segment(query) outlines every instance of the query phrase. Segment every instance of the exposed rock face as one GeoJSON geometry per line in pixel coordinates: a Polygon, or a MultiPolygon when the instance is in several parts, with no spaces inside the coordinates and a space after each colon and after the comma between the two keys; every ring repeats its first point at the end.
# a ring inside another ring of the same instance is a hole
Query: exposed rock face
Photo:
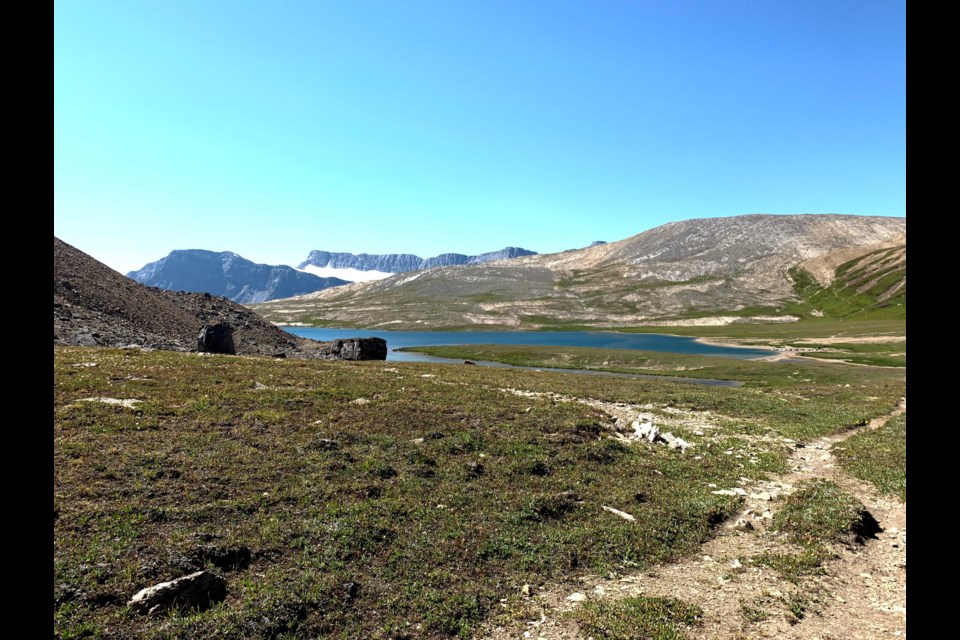
{"type": "Polygon", "coordinates": [[[197,342],[197,351],[202,352],[235,355],[236,351],[233,339],[233,329],[227,323],[218,323],[213,325],[206,325],[201,328],[197,342]]]}
{"type": "Polygon", "coordinates": [[[226,595],[226,583],[222,578],[206,571],[200,571],[168,582],[162,583],[143,589],[131,598],[128,605],[138,613],[152,615],[159,615],[174,607],[202,611],[223,600],[226,595]]]}
{"type": "Polygon", "coordinates": [[[128,277],[143,284],[173,291],[204,292],[225,297],[242,304],[255,303],[309,293],[349,283],[340,278],[326,278],[296,270],[289,266],[258,264],[231,252],[220,252],[192,249],[173,251],[167,256],[157,261],[149,263],[139,270],[128,272],[128,277]]]}
{"type": "MultiPolygon", "coordinates": [[[[173,292],[140,284],[122,275],[68,244],[54,237],[54,344],[79,346],[138,347],[180,351],[197,351],[200,328],[224,325],[230,327],[234,353],[241,355],[283,355],[293,358],[335,358],[327,344],[292,335],[271,324],[249,309],[226,298],[202,293],[173,292]]],[[[347,354],[352,356],[378,353],[374,347],[346,349],[347,354]]],[[[208,331],[209,337],[204,338],[229,353],[224,336],[217,339],[208,331]]]]}
{"type": "Polygon", "coordinates": [[[319,350],[321,357],[329,359],[352,360],[385,360],[387,353],[386,341],[382,338],[356,338],[337,340],[331,342],[319,350]]]}
{"type": "Polygon", "coordinates": [[[507,247],[501,250],[472,256],[454,253],[448,253],[425,259],[412,254],[386,254],[376,255],[366,254],[334,253],[323,251],[311,251],[306,260],[298,265],[301,270],[309,265],[317,267],[327,267],[347,269],[357,269],[363,271],[377,271],[389,273],[400,273],[437,267],[482,263],[536,254],[536,252],[514,247],[507,247]]]}

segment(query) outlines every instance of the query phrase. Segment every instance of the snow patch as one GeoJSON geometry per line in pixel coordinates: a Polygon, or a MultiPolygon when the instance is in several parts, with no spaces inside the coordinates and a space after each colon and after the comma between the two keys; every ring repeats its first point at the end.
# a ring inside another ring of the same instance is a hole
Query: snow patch
{"type": "Polygon", "coordinates": [[[364,282],[382,279],[394,275],[393,273],[384,272],[375,270],[366,271],[353,268],[319,267],[315,265],[307,265],[305,268],[296,270],[313,274],[322,277],[334,277],[353,282],[364,282]]]}

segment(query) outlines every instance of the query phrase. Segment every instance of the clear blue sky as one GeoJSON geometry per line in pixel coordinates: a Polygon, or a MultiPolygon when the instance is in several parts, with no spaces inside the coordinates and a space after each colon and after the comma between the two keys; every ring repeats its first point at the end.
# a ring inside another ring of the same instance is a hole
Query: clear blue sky
{"type": "Polygon", "coordinates": [[[296,1],[55,1],[54,77],[55,235],[124,273],[177,249],[231,250],[259,263],[296,264],[312,249],[375,253],[479,253],[510,245],[550,252],[621,239],[672,220],[754,213],[835,213],[905,216],[905,1],[656,0],[296,1]]]}

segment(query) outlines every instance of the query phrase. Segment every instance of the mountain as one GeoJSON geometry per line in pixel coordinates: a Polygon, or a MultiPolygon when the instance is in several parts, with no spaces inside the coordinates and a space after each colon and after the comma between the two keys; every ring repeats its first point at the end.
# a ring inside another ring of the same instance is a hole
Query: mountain
{"type": "MultiPolygon", "coordinates": [[[[503,328],[526,329],[586,327],[606,328],[664,324],[721,324],[734,321],[791,321],[825,314],[816,305],[826,299],[804,285],[802,274],[816,272],[825,281],[809,276],[815,287],[829,286],[841,264],[882,249],[896,248],[903,259],[902,270],[891,270],[892,286],[905,286],[906,218],[819,214],[789,215],[755,215],[699,219],[669,223],[623,240],[562,253],[527,256],[494,263],[438,268],[412,274],[402,274],[374,282],[356,284],[256,306],[258,311],[275,322],[298,322],[324,325],[396,328],[503,328]]],[[[905,314],[905,304],[886,306],[884,313],[905,314]]]]}
{"type": "Polygon", "coordinates": [[[439,267],[473,264],[477,264],[525,256],[536,255],[536,252],[514,247],[507,247],[501,250],[472,256],[454,253],[448,253],[425,259],[412,254],[383,254],[379,255],[343,253],[335,253],[315,250],[310,252],[306,260],[298,265],[298,269],[322,276],[338,276],[354,281],[366,281],[384,278],[394,274],[439,267]]]}
{"type": "Polygon", "coordinates": [[[231,252],[220,252],[193,249],[172,251],[168,256],[146,265],[139,270],[129,272],[126,276],[143,284],[173,291],[203,292],[224,296],[243,305],[304,294],[349,283],[343,279],[319,276],[294,269],[288,266],[278,266],[255,263],[231,252]]]}
{"type": "Polygon", "coordinates": [[[119,347],[133,345],[152,348],[182,351],[196,351],[198,335],[202,326],[224,322],[232,327],[236,352],[241,355],[275,355],[281,352],[293,358],[325,357],[317,353],[325,344],[291,335],[268,322],[249,309],[224,297],[201,293],[173,292],[141,284],[124,276],[54,236],[54,344],[119,347]]]}

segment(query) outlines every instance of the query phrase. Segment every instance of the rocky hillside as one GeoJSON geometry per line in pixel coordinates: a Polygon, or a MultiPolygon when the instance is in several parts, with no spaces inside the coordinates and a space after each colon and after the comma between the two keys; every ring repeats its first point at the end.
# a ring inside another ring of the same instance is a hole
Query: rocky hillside
{"type": "Polygon", "coordinates": [[[128,272],[127,277],[146,285],[173,291],[204,292],[226,297],[241,304],[255,303],[305,294],[349,283],[343,279],[319,276],[294,269],[290,266],[258,264],[231,252],[219,252],[194,249],[190,250],[176,250],[160,260],[149,263],[139,270],[128,272]]]}
{"type": "Polygon", "coordinates": [[[223,322],[233,327],[233,340],[237,353],[243,355],[284,355],[290,357],[325,357],[326,344],[293,336],[276,327],[248,309],[226,298],[203,293],[173,292],[137,283],[55,237],[54,242],[54,344],[66,345],[122,347],[131,345],[177,351],[195,351],[201,327],[223,322]]]}
{"type": "MultiPolygon", "coordinates": [[[[905,317],[906,301],[906,245],[899,245],[867,252],[838,264],[832,271],[832,277],[824,281],[822,276],[818,279],[811,270],[817,264],[805,264],[789,270],[788,274],[793,281],[797,293],[813,315],[838,319],[869,316],[875,318],[881,315],[896,317],[905,317]]],[[[824,257],[828,263],[833,256],[829,255],[824,257]]]]}
{"type": "Polygon", "coordinates": [[[439,267],[473,264],[478,264],[523,256],[536,255],[536,252],[514,247],[507,247],[501,250],[472,256],[455,253],[447,253],[426,259],[412,254],[390,254],[374,255],[368,254],[334,253],[323,251],[312,250],[306,260],[298,265],[299,269],[319,268],[342,269],[350,269],[362,271],[375,271],[388,274],[393,274],[439,267]]]}
{"type": "Polygon", "coordinates": [[[789,270],[825,257],[843,255],[847,260],[879,249],[905,245],[906,229],[905,218],[834,215],[751,215],[670,223],[623,240],[561,253],[529,256],[488,264],[443,267],[362,284],[355,284],[256,307],[272,321],[349,326],[405,328],[504,327],[524,329],[576,327],[608,327],[671,323],[720,323],[732,321],[771,320],[792,321],[816,311],[797,290],[789,270]]]}

